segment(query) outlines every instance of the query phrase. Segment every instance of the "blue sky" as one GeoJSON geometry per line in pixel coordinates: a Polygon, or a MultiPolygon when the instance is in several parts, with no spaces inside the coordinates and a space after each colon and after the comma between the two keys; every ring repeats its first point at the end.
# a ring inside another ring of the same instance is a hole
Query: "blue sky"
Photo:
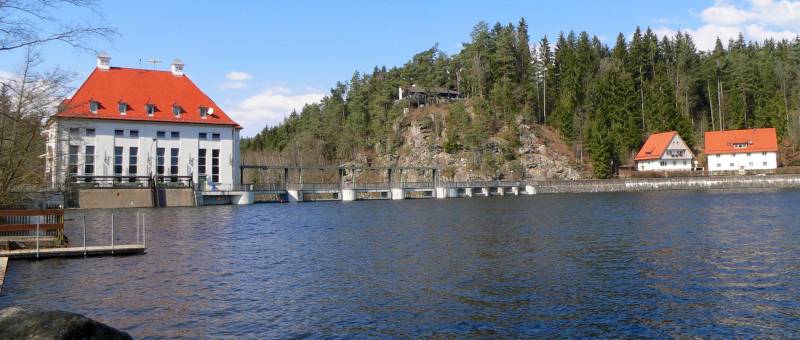
{"type": "MultiPolygon", "coordinates": [[[[349,79],[354,70],[369,71],[376,65],[394,66],[403,64],[414,54],[438,42],[441,49],[449,53],[457,52],[461,43],[468,41],[471,29],[477,21],[516,23],[523,15],[528,22],[530,35],[534,41],[546,34],[551,37],[563,30],[585,30],[612,45],[618,32],[629,35],[636,26],[651,27],[661,34],[671,34],[680,29],[692,33],[701,48],[718,35],[729,36],[744,31],[748,37],[760,39],[766,36],[788,36],[800,30],[800,3],[765,0],[739,2],[717,1],[450,1],[273,1],[120,1],[101,2],[102,21],[121,32],[112,44],[97,42],[94,47],[112,54],[111,66],[151,68],[144,60],[156,58],[163,62],[156,68],[166,69],[173,58],[181,58],[186,64],[186,73],[227,112],[245,126],[244,135],[252,135],[268,124],[274,125],[294,107],[320,99],[336,81],[349,79]]],[[[77,87],[94,67],[94,55],[53,42],[39,49],[45,61],[40,67],[45,70],[56,66],[75,73],[77,87]]],[[[20,53],[0,54],[0,72],[12,72],[21,59],[20,53]]],[[[59,11],[69,21],[98,20],[91,12],[66,9],[59,11]]]]}

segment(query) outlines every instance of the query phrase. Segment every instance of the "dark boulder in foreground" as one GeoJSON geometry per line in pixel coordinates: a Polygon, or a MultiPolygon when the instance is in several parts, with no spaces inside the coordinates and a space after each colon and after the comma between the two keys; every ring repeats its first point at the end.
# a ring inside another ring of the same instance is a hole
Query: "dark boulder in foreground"
{"type": "Polygon", "coordinates": [[[0,308],[0,337],[11,339],[132,339],[131,335],[101,323],[78,314],[61,311],[38,311],[25,309],[17,307],[0,308]]]}

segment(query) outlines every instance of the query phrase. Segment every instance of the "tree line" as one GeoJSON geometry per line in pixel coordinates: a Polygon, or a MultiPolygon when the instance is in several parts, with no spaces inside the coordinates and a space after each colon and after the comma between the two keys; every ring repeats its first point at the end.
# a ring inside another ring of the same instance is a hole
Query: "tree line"
{"type": "Polygon", "coordinates": [[[699,51],[689,34],[680,32],[672,36],[659,37],[649,28],[642,31],[637,27],[628,40],[621,32],[611,47],[587,32],[562,32],[552,41],[546,36],[532,43],[524,17],[516,25],[477,23],[460,52],[451,56],[443,52],[436,46],[415,55],[401,67],[375,67],[371,73],[356,72],[348,82],[339,82],[321,102],[307,105],[299,112],[293,112],[281,124],[264,128],[259,134],[243,141],[243,148],[301,154],[332,162],[352,160],[358,152],[393,153],[402,143],[403,110],[409,103],[396,100],[398,87],[418,86],[446,88],[459,91],[466,100],[448,107],[442,123],[443,148],[448,152],[463,150],[482,152],[488,137],[498,135],[513,141],[517,123],[545,124],[558,130],[579,155],[586,154],[596,177],[611,177],[616,166],[630,162],[634,153],[650,133],[677,130],[690,145],[699,146],[704,131],[775,126],[781,139],[798,140],[800,39],[756,42],[745,41],[742,35],[725,43],[718,38],[712,51],[699,51]]]}

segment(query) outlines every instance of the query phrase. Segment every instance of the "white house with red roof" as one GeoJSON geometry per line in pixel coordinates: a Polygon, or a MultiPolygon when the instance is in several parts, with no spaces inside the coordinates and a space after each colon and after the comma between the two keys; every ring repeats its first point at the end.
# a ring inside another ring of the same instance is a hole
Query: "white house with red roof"
{"type": "Polygon", "coordinates": [[[637,165],[637,170],[642,171],[688,171],[693,169],[695,156],[686,143],[676,131],[651,134],[638,153],[635,158],[637,165]]]}
{"type": "Polygon", "coordinates": [[[778,167],[777,161],[778,147],[776,131],[774,128],[761,128],[759,129],[751,129],[705,132],[705,153],[707,157],[707,164],[709,171],[770,170],[778,167]]]}
{"type": "Polygon", "coordinates": [[[210,98],[197,87],[183,71],[184,64],[179,60],[174,60],[169,71],[111,67],[109,55],[100,54],[97,59],[97,66],[72,97],[64,101],[58,111],[52,118],[47,129],[46,174],[53,184],[64,183],[67,179],[82,176],[113,176],[118,182],[133,181],[138,177],[148,177],[163,181],[174,181],[176,176],[190,176],[195,183],[233,184],[239,182],[239,135],[241,128],[210,98]]]}

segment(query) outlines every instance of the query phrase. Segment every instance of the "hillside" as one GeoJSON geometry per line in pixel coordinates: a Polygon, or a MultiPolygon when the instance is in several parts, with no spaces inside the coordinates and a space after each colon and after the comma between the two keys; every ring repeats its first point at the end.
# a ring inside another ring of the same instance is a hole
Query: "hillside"
{"type": "Polygon", "coordinates": [[[375,67],[371,73],[356,72],[349,81],[337,83],[322,101],[292,113],[281,125],[265,128],[261,133],[242,142],[246,155],[260,162],[302,164],[380,163],[385,165],[433,162],[447,168],[454,178],[470,177],[491,178],[517,176],[524,167],[526,176],[561,179],[580,175],[603,178],[612,176],[617,166],[632,163],[632,156],[650,133],[677,130],[692,147],[702,146],[703,131],[763,127],[776,127],[790,164],[797,153],[800,97],[800,38],[781,41],[747,42],[742,38],[718,43],[713,51],[697,51],[689,34],[679,33],[671,37],[658,37],[653,31],[636,29],[629,42],[621,33],[611,48],[587,32],[559,34],[553,45],[546,36],[531,44],[524,18],[517,25],[477,23],[460,53],[448,56],[435,46],[416,55],[400,68],[375,67]],[[413,88],[438,89],[457,94],[460,99],[450,104],[418,107],[418,103],[401,97],[397,90],[413,88]]]}

